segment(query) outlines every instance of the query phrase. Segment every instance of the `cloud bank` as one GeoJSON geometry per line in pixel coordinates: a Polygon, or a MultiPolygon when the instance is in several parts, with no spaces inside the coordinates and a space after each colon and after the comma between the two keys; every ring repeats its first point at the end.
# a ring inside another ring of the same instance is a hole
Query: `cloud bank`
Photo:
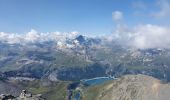
{"type": "Polygon", "coordinates": [[[159,11],[155,12],[152,13],[152,17],[153,16],[156,18],[163,18],[168,16],[169,18],[170,16],[170,0],[158,0],[157,3],[157,5],[159,9],[159,11]]]}
{"type": "Polygon", "coordinates": [[[66,40],[67,39],[72,39],[76,37],[79,33],[75,31],[67,33],[55,32],[40,33],[33,29],[31,29],[31,31],[25,34],[11,33],[0,32],[0,42],[4,42],[6,43],[13,44],[20,43],[18,44],[27,43],[43,42],[51,41],[55,41],[58,42],[58,41],[62,42],[66,40]]]}
{"type": "Polygon", "coordinates": [[[139,48],[143,49],[148,48],[170,48],[170,28],[166,27],[159,26],[150,24],[145,24],[147,25],[140,25],[134,28],[130,38],[129,42],[128,46],[129,45],[139,48]]]}
{"type": "MultiPolygon", "coordinates": [[[[150,24],[138,25],[134,27],[130,28],[129,29],[126,25],[122,25],[118,24],[116,29],[113,35],[112,39],[116,40],[118,43],[124,46],[127,46],[141,49],[156,48],[170,48],[170,27],[166,27],[150,24]]],[[[52,41],[56,42],[60,45],[62,45],[68,39],[74,39],[77,35],[78,37],[79,33],[75,31],[75,32],[64,33],[58,32],[54,32],[40,33],[33,29],[31,31],[25,34],[10,33],[0,32],[0,42],[4,42],[6,43],[13,44],[20,43],[18,44],[26,43],[30,43],[43,42],[52,41]]],[[[109,39],[111,38],[110,36],[109,39]]]]}
{"type": "Polygon", "coordinates": [[[123,18],[123,13],[120,11],[115,11],[112,13],[112,17],[114,21],[121,21],[123,18]]]}
{"type": "Polygon", "coordinates": [[[132,2],[132,6],[135,11],[137,11],[134,13],[139,15],[151,17],[155,19],[161,19],[170,17],[170,0],[159,0],[151,1],[153,2],[149,5],[147,2],[147,1],[142,0],[138,0],[134,2],[132,2]],[[153,5],[154,9],[152,7],[153,5]]]}
{"type": "MultiPolygon", "coordinates": [[[[170,48],[170,27],[160,26],[159,25],[147,24],[137,25],[133,27],[129,28],[127,26],[124,22],[124,24],[120,23],[117,23],[117,20],[115,20],[117,24],[117,27],[113,34],[114,39],[116,39],[121,45],[133,47],[141,49],[156,48],[170,48]]],[[[116,15],[112,14],[113,18],[116,15]]],[[[122,11],[121,14],[122,15],[123,15],[122,11]]],[[[123,18],[123,16],[120,17],[123,18]]],[[[119,12],[120,14],[120,11],[119,12]]]]}

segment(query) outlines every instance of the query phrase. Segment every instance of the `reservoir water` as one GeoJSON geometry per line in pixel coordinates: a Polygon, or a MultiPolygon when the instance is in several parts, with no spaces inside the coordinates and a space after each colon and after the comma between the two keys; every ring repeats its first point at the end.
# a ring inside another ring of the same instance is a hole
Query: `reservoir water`
{"type": "Polygon", "coordinates": [[[90,86],[94,85],[98,85],[110,80],[114,80],[116,78],[112,77],[96,77],[98,78],[86,79],[81,80],[82,83],[90,86]]]}
{"type": "MultiPolygon", "coordinates": [[[[97,78],[85,79],[81,80],[81,82],[80,83],[78,82],[73,83],[69,85],[68,90],[75,90],[78,86],[79,84],[83,83],[82,84],[89,86],[98,85],[106,82],[112,80],[117,79],[113,77],[95,77],[97,78]]],[[[74,100],[80,100],[81,95],[80,91],[76,93],[74,97],[74,100]]],[[[69,100],[71,100],[70,98],[69,100]]]]}
{"type": "Polygon", "coordinates": [[[77,94],[76,92],[75,99],[73,100],[80,100],[80,95],[81,95],[79,91],[77,94]]]}

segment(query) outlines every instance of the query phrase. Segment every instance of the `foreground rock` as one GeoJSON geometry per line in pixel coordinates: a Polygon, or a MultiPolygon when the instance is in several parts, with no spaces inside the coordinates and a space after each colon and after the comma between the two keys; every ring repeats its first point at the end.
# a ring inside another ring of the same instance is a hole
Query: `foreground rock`
{"type": "Polygon", "coordinates": [[[41,96],[41,94],[33,95],[31,93],[27,93],[26,90],[22,90],[21,94],[19,95],[21,96],[16,97],[12,95],[8,95],[2,94],[0,96],[0,100],[44,100],[41,96]]]}
{"type": "Polygon", "coordinates": [[[91,87],[84,91],[84,100],[169,100],[170,96],[170,84],[166,83],[166,84],[161,82],[158,80],[152,77],[144,75],[128,75],[121,78],[105,84],[99,86],[91,87]]]}
{"type": "Polygon", "coordinates": [[[24,88],[20,85],[12,82],[10,82],[6,80],[0,80],[0,94],[13,94],[11,95],[16,96],[20,94],[20,91],[24,88]]]}

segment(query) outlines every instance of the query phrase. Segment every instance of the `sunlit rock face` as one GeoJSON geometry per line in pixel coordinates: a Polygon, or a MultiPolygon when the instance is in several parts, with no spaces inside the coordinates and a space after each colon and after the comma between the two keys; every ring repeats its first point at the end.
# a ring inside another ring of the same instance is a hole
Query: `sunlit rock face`
{"type": "Polygon", "coordinates": [[[100,100],[168,100],[170,97],[170,84],[166,83],[162,83],[162,82],[152,77],[144,75],[126,75],[126,76],[119,78],[121,79],[114,80],[111,82],[107,83],[104,85],[98,86],[100,87],[95,87],[96,90],[99,90],[97,91],[92,90],[95,88],[88,89],[87,92],[93,91],[95,96],[94,95],[95,99],[100,100]],[[94,93],[98,93],[97,95],[94,93]]]}
{"type": "Polygon", "coordinates": [[[114,98],[111,100],[165,100],[169,98],[169,95],[167,95],[170,91],[169,91],[163,92],[165,91],[161,89],[165,89],[163,88],[167,87],[167,89],[170,88],[170,85],[166,84],[161,84],[161,82],[154,78],[142,75],[138,75],[136,76],[128,75],[130,76],[126,76],[118,80],[114,83],[113,82],[112,93],[113,93],[111,97],[114,98]],[[119,86],[118,84],[119,82],[119,86]]]}

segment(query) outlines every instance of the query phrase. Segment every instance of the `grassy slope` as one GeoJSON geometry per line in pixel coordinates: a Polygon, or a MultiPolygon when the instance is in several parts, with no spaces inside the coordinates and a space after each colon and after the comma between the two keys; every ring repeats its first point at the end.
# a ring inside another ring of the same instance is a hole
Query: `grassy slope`
{"type": "Polygon", "coordinates": [[[107,83],[92,87],[89,87],[83,90],[83,100],[169,100],[170,96],[169,97],[170,89],[170,84],[166,84],[152,77],[144,75],[126,75],[117,80],[115,80],[108,82],[107,83]]]}
{"type": "Polygon", "coordinates": [[[47,85],[42,85],[43,82],[39,80],[35,80],[37,81],[29,82],[23,82],[19,84],[22,84],[26,89],[27,90],[33,94],[42,94],[42,97],[48,100],[65,100],[67,95],[67,90],[66,92],[67,88],[67,87],[69,83],[70,82],[52,82],[47,85]]]}
{"type": "Polygon", "coordinates": [[[82,100],[98,100],[98,99],[100,96],[101,92],[106,91],[104,90],[108,88],[106,87],[110,85],[108,84],[110,84],[114,81],[111,81],[107,82],[103,84],[98,85],[89,87],[83,89],[83,93],[82,100]]]}

